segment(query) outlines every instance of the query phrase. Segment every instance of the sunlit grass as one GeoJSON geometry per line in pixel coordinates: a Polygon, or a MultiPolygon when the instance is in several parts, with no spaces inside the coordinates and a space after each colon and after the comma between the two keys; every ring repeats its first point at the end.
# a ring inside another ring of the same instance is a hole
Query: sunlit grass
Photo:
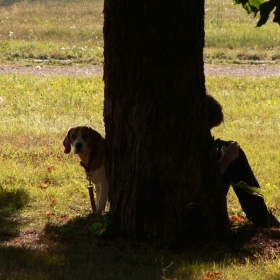
{"type": "Polygon", "coordinates": [[[21,40],[12,40],[8,41],[0,42],[0,47],[1,51],[0,62],[4,64],[9,63],[16,63],[20,65],[26,65],[40,63],[46,63],[50,65],[54,65],[58,64],[60,65],[83,64],[100,65],[103,61],[103,47],[95,46],[91,44],[82,44],[82,41],[77,44],[73,44],[69,45],[68,43],[60,42],[54,42],[50,41],[46,42],[38,41],[32,41],[32,42],[21,40]]]}
{"type": "Polygon", "coordinates": [[[0,105],[5,114],[0,121],[4,124],[0,127],[1,132],[5,131],[5,135],[13,134],[15,131],[30,135],[47,134],[51,134],[61,132],[66,127],[80,123],[83,123],[87,125],[91,124],[100,130],[103,130],[103,119],[102,115],[103,109],[103,84],[101,76],[91,77],[86,78],[80,77],[51,76],[41,77],[29,75],[0,75],[0,88],[1,92],[0,99],[0,105]]]}
{"type": "Polygon", "coordinates": [[[46,42],[48,41],[55,42],[62,42],[70,44],[78,44],[82,41],[92,45],[98,45],[102,42],[103,12],[103,1],[97,0],[88,1],[82,0],[71,1],[67,0],[56,1],[52,0],[44,1],[16,1],[10,5],[1,5],[1,31],[0,35],[1,41],[12,40],[18,40],[46,42]]]}
{"type": "Polygon", "coordinates": [[[2,191],[8,192],[17,189],[23,189],[28,190],[30,201],[32,201],[32,210],[28,207],[20,213],[24,216],[28,216],[35,224],[47,218],[46,213],[51,210],[58,215],[66,212],[68,216],[72,213],[76,215],[85,211],[83,209],[89,209],[85,176],[77,161],[73,155],[64,156],[62,141],[69,127],[79,125],[90,125],[104,135],[103,120],[103,84],[101,76],[97,76],[85,78],[80,77],[74,78],[60,76],[56,77],[38,77],[30,75],[10,75],[6,76],[0,75],[1,91],[0,101],[1,111],[1,142],[0,153],[1,161],[5,163],[1,171],[2,191]],[[67,205],[70,201],[73,206],[70,210],[67,205]],[[80,199],[76,197],[76,192],[81,193],[80,199]],[[77,203],[78,199],[82,204],[77,203]]]}
{"type": "Polygon", "coordinates": [[[5,1],[6,5],[0,5],[0,48],[1,52],[0,59],[0,63],[34,63],[37,59],[45,60],[50,64],[68,64],[72,63],[79,64],[102,64],[103,58],[103,1],[98,0],[88,1],[85,0],[73,1],[64,0],[60,1],[26,1],[19,1],[5,1]]]}
{"type": "MultiPolygon", "coordinates": [[[[103,61],[103,0],[81,0],[75,1],[67,0],[29,1],[3,0],[0,6],[0,63],[5,64],[15,63],[20,65],[25,64],[36,64],[38,60],[42,60],[46,63],[52,65],[57,64],[61,65],[70,64],[90,64],[101,65],[103,61]]],[[[270,20],[260,28],[255,28],[259,15],[254,20],[253,15],[248,15],[241,5],[233,6],[231,0],[206,0],[205,5],[205,47],[204,52],[205,62],[209,64],[278,64],[280,60],[279,52],[280,44],[279,26],[270,20]]]]}
{"type": "Polygon", "coordinates": [[[178,280],[197,279],[224,279],[228,280],[243,279],[252,280],[250,279],[259,280],[263,280],[278,279],[279,275],[279,268],[280,260],[275,256],[274,260],[268,259],[270,258],[265,258],[259,261],[251,261],[250,258],[245,258],[241,264],[239,260],[232,258],[226,258],[220,262],[212,262],[207,263],[198,261],[193,263],[187,264],[183,264],[180,268],[176,270],[173,274],[178,280]],[[206,278],[207,274],[210,277],[212,272],[213,278],[206,278]],[[217,272],[216,276],[213,275],[217,272]]]}
{"type": "Polygon", "coordinates": [[[206,63],[214,64],[217,63],[234,63],[238,64],[242,63],[261,64],[267,63],[272,64],[279,63],[279,49],[280,43],[279,26],[272,22],[272,17],[265,25],[260,28],[255,28],[256,25],[259,18],[258,14],[255,19],[253,15],[248,15],[241,5],[232,5],[232,0],[205,0],[205,49],[204,51],[206,63]]]}

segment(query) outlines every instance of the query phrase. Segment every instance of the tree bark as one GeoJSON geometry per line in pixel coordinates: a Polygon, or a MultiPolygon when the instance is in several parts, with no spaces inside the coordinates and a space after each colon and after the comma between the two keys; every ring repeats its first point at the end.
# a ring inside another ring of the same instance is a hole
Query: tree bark
{"type": "Polygon", "coordinates": [[[213,142],[207,124],[205,102],[205,81],[203,65],[204,30],[204,0],[155,1],[147,0],[120,0],[116,1],[105,0],[104,9],[104,56],[105,60],[104,69],[105,94],[104,113],[105,127],[110,165],[110,209],[114,234],[121,236],[138,239],[155,240],[165,244],[181,243],[192,235],[214,239],[229,237],[230,232],[227,214],[225,194],[220,189],[221,183],[217,165],[214,159],[213,142]]]}

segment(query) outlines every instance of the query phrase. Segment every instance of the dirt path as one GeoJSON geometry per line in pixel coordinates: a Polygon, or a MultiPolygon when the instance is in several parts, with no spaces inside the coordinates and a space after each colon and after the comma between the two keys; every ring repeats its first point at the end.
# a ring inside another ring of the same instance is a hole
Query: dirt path
{"type": "MultiPolygon", "coordinates": [[[[103,66],[39,66],[0,66],[0,74],[28,73],[32,73],[38,75],[54,75],[89,76],[93,74],[103,74],[103,66]]],[[[267,66],[263,65],[241,66],[213,66],[205,65],[205,76],[218,75],[241,76],[272,76],[270,75],[280,76],[280,66],[267,66]]]]}
{"type": "Polygon", "coordinates": [[[37,65],[39,66],[0,66],[0,74],[31,73],[33,74],[42,76],[47,75],[60,75],[81,76],[89,76],[95,74],[103,74],[103,67],[101,66],[43,66],[37,65]]]}
{"type": "Polygon", "coordinates": [[[247,66],[205,66],[205,75],[220,75],[241,76],[280,76],[280,66],[275,66],[255,65],[249,65],[251,66],[245,65],[247,66]]]}

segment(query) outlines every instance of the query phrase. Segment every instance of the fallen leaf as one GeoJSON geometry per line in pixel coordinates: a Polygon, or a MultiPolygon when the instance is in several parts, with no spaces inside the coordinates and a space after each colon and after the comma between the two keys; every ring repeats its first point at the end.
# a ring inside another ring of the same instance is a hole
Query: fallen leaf
{"type": "Polygon", "coordinates": [[[64,214],[59,217],[64,220],[68,219],[68,215],[66,214],[64,214]]]}
{"type": "Polygon", "coordinates": [[[50,217],[51,216],[55,216],[55,213],[53,212],[46,212],[46,216],[50,217]]]}
{"type": "Polygon", "coordinates": [[[41,181],[38,186],[38,187],[42,189],[46,189],[48,186],[49,185],[43,184],[41,181]]]}
{"type": "Polygon", "coordinates": [[[51,166],[47,167],[48,172],[50,172],[50,173],[58,168],[55,167],[57,166],[51,166]]]}
{"type": "Polygon", "coordinates": [[[210,271],[208,272],[207,273],[207,274],[203,276],[203,279],[214,279],[214,277],[222,277],[222,274],[218,272],[210,271]]]}
{"type": "Polygon", "coordinates": [[[47,188],[49,185],[45,184],[41,182],[40,182],[38,186],[39,187],[43,189],[47,188]]]}
{"type": "Polygon", "coordinates": [[[50,178],[43,178],[45,179],[41,180],[38,186],[41,188],[45,188],[49,187],[50,184],[51,186],[51,182],[50,178]]]}

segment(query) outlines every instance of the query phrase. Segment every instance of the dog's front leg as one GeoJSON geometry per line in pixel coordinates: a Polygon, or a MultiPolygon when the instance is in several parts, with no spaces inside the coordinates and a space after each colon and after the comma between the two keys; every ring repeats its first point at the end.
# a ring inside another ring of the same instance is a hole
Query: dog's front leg
{"type": "Polygon", "coordinates": [[[97,183],[95,183],[96,198],[96,206],[97,212],[100,212],[103,210],[100,211],[99,206],[100,189],[100,185],[97,183]]]}
{"type": "Polygon", "coordinates": [[[100,195],[98,201],[98,203],[100,211],[105,211],[106,206],[108,197],[109,185],[110,184],[106,181],[108,180],[104,180],[102,183],[100,190],[100,195]]]}

